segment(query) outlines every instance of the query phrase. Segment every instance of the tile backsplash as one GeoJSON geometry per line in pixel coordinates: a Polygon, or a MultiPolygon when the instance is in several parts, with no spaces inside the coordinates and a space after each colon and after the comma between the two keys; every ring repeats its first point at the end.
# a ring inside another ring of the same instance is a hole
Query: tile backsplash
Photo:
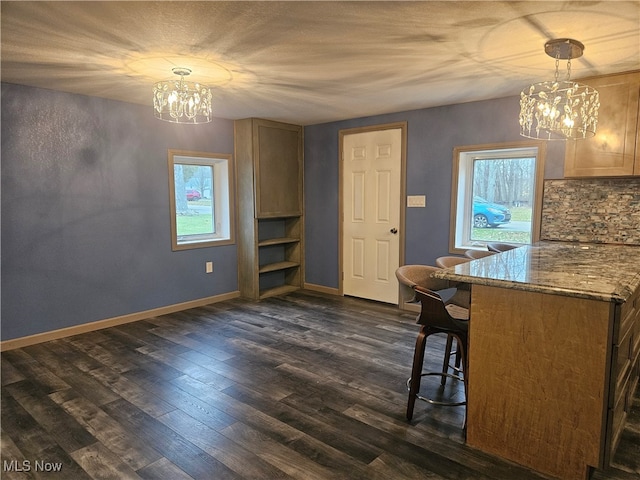
{"type": "Polygon", "coordinates": [[[541,240],[551,240],[640,245],[640,178],[627,178],[611,179],[595,178],[593,179],[577,179],[545,180],[544,185],[544,193],[542,213],[541,240]]]}

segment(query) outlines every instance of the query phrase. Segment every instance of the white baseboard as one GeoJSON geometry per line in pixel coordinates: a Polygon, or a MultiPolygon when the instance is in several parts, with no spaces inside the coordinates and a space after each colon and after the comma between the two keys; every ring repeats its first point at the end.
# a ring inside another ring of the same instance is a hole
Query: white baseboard
{"type": "Polygon", "coordinates": [[[239,291],[236,291],[227,293],[172,305],[112,318],[97,321],[70,327],[50,331],[0,342],[0,351],[5,351],[80,334],[137,321],[148,318],[172,313],[240,297],[239,291]]]}

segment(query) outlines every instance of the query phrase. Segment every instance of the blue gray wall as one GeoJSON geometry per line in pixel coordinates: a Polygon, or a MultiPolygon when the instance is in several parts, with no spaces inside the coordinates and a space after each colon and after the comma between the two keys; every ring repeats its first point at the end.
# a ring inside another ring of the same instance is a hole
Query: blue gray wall
{"type": "MultiPolygon", "coordinates": [[[[519,133],[518,119],[519,101],[517,96],[499,99],[403,112],[309,126],[305,127],[305,248],[306,252],[305,277],[307,283],[337,288],[339,271],[338,258],[338,230],[339,222],[338,199],[339,154],[338,149],[339,130],[403,121],[408,122],[407,169],[407,195],[427,195],[427,208],[407,208],[405,240],[405,261],[409,264],[434,264],[436,257],[448,254],[449,221],[450,217],[452,161],[453,147],[525,140],[519,133]]],[[[563,178],[564,142],[548,142],[545,178],[563,178]]]]}
{"type": "Polygon", "coordinates": [[[233,121],[216,119],[211,124],[181,126],[155,120],[150,108],[130,104],[15,85],[2,84],[1,169],[1,288],[2,341],[189,301],[238,290],[236,245],[175,252],[171,251],[167,153],[170,148],[219,153],[233,153],[233,121]],[[205,275],[205,261],[214,261],[215,274],[205,275]]]}
{"type": "MultiPolygon", "coordinates": [[[[218,118],[208,125],[180,126],[155,120],[149,107],[2,83],[1,209],[2,233],[1,258],[1,339],[6,340],[237,291],[237,254],[235,245],[171,252],[167,156],[168,148],[233,154],[233,121],[218,118]],[[215,262],[214,275],[204,274],[205,261],[215,262]]],[[[452,155],[455,146],[520,140],[517,127],[518,102],[516,97],[412,111],[305,127],[306,282],[332,288],[338,288],[338,131],[342,129],[401,121],[408,121],[407,193],[427,195],[427,208],[407,209],[406,263],[432,263],[436,257],[447,253],[452,155]]],[[[563,143],[549,144],[545,177],[562,178],[563,143]]]]}

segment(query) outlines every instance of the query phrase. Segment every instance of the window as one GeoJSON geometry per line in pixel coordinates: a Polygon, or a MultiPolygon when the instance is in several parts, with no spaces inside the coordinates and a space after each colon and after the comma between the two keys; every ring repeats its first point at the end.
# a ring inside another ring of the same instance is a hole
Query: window
{"type": "Polygon", "coordinates": [[[169,166],[172,250],[178,250],[234,243],[232,201],[233,196],[232,181],[232,155],[169,150],[169,166]]]}
{"type": "Polygon", "coordinates": [[[542,197],[542,182],[544,171],[544,159],[546,147],[545,142],[521,142],[516,144],[505,144],[481,146],[461,147],[454,148],[454,158],[450,242],[450,251],[460,253],[475,247],[484,248],[488,242],[496,242],[518,244],[529,244],[539,239],[540,214],[542,197]]]}

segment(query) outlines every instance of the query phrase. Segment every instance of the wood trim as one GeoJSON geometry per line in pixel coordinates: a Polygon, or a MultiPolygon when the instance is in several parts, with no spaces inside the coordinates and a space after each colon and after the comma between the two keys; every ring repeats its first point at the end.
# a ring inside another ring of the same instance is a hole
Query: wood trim
{"type": "Polygon", "coordinates": [[[227,293],[153,309],[83,324],[50,331],[0,342],[0,352],[28,346],[40,343],[98,330],[137,321],[156,316],[164,315],[206,305],[236,298],[240,296],[239,290],[227,293]]]}
{"type": "Polygon", "coordinates": [[[302,288],[307,290],[312,291],[323,293],[331,295],[341,295],[341,291],[337,288],[324,286],[316,284],[308,283],[304,283],[302,288]]]}
{"type": "MultiPolygon", "coordinates": [[[[306,290],[327,294],[332,295],[342,295],[341,291],[337,288],[314,284],[308,283],[304,283],[302,288],[306,290]]],[[[410,312],[420,312],[420,305],[415,303],[404,302],[398,306],[402,310],[410,312]]]]}
{"type": "Polygon", "coordinates": [[[453,151],[452,165],[451,186],[450,194],[451,200],[449,230],[449,253],[460,253],[458,248],[457,250],[455,246],[456,227],[457,209],[457,193],[458,187],[457,187],[459,176],[459,166],[460,164],[459,157],[463,147],[455,147],[453,151]]]}
{"type": "Polygon", "coordinates": [[[339,202],[339,214],[338,237],[339,241],[338,250],[339,284],[338,290],[339,294],[343,295],[343,230],[344,208],[343,187],[344,183],[343,174],[343,161],[344,163],[343,150],[344,136],[354,134],[371,132],[384,130],[397,129],[401,129],[401,155],[400,188],[400,214],[399,265],[404,265],[405,261],[406,203],[406,165],[408,142],[408,122],[405,121],[382,124],[365,126],[339,130],[338,160],[339,162],[339,182],[338,186],[339,202]]]}

